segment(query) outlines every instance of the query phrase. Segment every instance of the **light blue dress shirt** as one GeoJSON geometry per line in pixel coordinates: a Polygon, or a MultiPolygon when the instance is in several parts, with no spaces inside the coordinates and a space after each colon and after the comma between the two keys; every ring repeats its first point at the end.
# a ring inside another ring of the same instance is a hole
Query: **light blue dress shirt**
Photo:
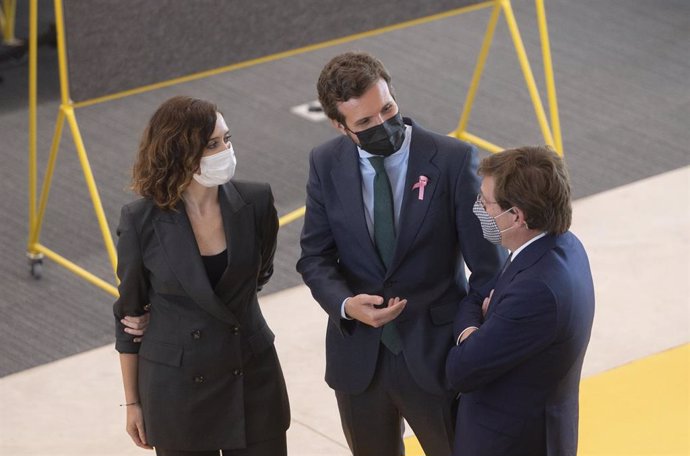
{"type": "MultiPolygon", "coordinates": [[[[406,176],[408,167],[412,127],[406,124],[404,141],[399,150],[384,159],[384,166],[390,182],[393,195],[394,209],[394,219],[396,232],[396,236],[399,231],[399,223],[403,197],[404,197],[406,176]]],[[[360,171],[362,178],[362,193],[365,210],[365,216],[366,222],[371,239],[374,240],[374,231],[373,227],[374,213],[374,180],[376,172],[368,158],[376,156],[367,152],[358,146],[360,171]]],[[[341,303],[341,317],[344,319],[350,319],[345,312],[345,305],[347,298],[341,303]]]]}
{"type": "MultiPolygon", "coordinates": [[[[396,236],[399,231],[399,223],[401,210],[405,189],[406,176],[408,167],[412,127],[407,125],[405,131],[405,137],[402,145],[398,151],[385,158],[384,165],[390,182],[393,195],[394,209],[394,217],[396,236]]],[[[374,240],[374,180],[376,172],[368,158],[376,156],[367,152],[359,147],[357,147],[359,155],[359,163],[362,180],[362,193],[365,210],[365,214],[366,222],[371,239],[374,240]]]]}

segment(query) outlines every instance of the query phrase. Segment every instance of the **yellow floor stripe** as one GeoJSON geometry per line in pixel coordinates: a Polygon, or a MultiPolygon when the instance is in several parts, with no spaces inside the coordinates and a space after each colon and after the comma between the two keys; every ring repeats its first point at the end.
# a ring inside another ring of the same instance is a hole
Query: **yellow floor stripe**
{"type": "Polygon", "coordinates": [[[690,429],[690,343],[686,345],[651,356],[584,380],[581,385],[580,456],[619,455],[690,455],[689,433],[690,429]]]}
{"type": "MultiPolygon", "coordinates": [[[[581,386],[580,429],[579,456],[643,455],[690,456],[690,343],[634,362],[583,380],[581,386]]],[[[416,437],[405,438],[406,456],[424,456],[416,437]]]]}
{"type": "Polygon", "coordinates": [[[293,222],[294,221],[301,218],[305,215],[306,206],[302,206],[302,207],[282,216],[279,220],[279,224],[281,227],[293,222]]]}
{"type": "Polygon", "coordinates": [[[405,439],[404,444],[405,442],[405,456],[424,456],[424,453],[416,437],[412,436],[405,439]]]}

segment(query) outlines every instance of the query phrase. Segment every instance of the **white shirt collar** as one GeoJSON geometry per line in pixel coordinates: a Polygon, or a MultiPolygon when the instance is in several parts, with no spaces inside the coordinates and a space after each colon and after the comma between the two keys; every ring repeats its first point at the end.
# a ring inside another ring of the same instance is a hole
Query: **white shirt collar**
{"type": "Polygon", "coordinates": [[[511,253],[511,262],[514,261],[518,254],[522,251],[528,246],[539,239],[543,237],[548,233],[544,232],[543,232],[529,240],[516,249],[511,253]]]}

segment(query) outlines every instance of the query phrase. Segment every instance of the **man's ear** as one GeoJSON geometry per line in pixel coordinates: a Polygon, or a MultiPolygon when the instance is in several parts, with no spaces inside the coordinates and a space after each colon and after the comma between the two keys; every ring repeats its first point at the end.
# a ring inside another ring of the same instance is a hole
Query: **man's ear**
{"type": "Polygon", "coordinates": [[[516,221],[519,226],[525,225],[523,226],[527,227],[526,216],[524,212],[519,208],[515,206],[512,210],[512,211],[517,217],[516,221]]]}
{"type": "Polygon", "coordinates": [[[335,119],[330,119],[331,125],[343,135],[347,135],[347,132],[345,127],[342,123],[335,119]]]}

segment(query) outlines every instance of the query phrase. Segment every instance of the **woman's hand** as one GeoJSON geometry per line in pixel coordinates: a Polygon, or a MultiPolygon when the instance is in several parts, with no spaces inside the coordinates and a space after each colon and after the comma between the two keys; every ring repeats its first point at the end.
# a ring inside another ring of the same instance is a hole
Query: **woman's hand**
{"type": "Polygon", "coordinates": [[[153,447],[147,444],[145,433],[142,409],[141,408],[140,404],[134,404],[127,406],[126,430],[136,445],[145,449],[153,449],[153,447]]]}

